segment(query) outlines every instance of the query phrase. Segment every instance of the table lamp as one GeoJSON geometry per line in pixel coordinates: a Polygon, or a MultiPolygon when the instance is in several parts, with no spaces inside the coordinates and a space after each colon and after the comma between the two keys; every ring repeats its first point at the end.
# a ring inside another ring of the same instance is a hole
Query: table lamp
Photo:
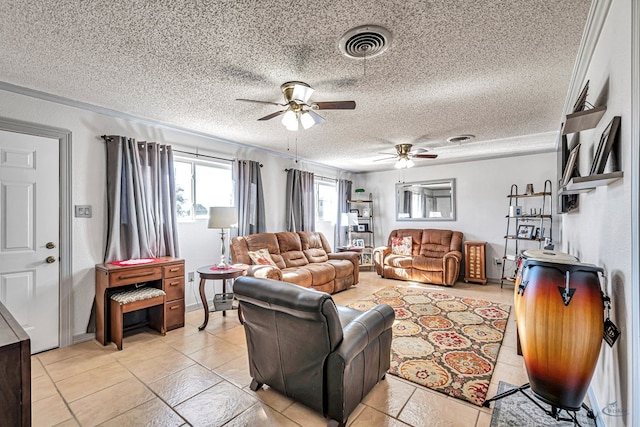
{"type": "Polygon", "coordinates": [[[209,217],[208,228],[219,228],[221,231],[221,257],[220,262],[217,266],[218,268],[223,269],[229,268],[225,258],[225,229],[230,228],[238,222],[236,207],[209,207],[209,217]]]}
{"type": "Polygon", "coordinates": [[[352,241],[351,234],[353,226],[357,226],[359,224],[358,219],[358,214],[354,212],[347,213],[341,213],[341,226],[348,226],[348,242],[347,246],[352,246],[352,241]]]}

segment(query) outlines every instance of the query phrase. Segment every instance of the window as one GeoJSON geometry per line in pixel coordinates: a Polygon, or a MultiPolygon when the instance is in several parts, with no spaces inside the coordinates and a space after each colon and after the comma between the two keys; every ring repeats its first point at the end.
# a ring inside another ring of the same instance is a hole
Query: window
{"type": "Polygon", "coordinates": [[[231,166],[228,165],[200,160],[194,160],[182,158],[174,160],[175,176],[177,216],[179,220],[188,220],[207,219],[209,207],[214,206],[233,206],[233,192],[231,166]]]}
{"type": "Polygon", "coordinates": [[[337,216],[337,190],[335,182],[328,182],[317,180],[315,180],[316,194],[316,223],[324,221],[333,224],[336,222],[337,216]]]}
{"type": "Polygon", "coordinates": [[[315,183],[316,211],[315,226],[315,230],[322,233],[331,242],[333,241],[338,212],[337,193],[337,186],[335,182],[325,181],[316,178],[315,183]]]}

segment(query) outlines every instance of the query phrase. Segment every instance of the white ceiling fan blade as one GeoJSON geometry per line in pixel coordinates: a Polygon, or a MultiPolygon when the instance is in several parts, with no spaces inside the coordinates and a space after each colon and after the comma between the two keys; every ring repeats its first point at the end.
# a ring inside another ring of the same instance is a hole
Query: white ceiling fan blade
{"type": "Polygon", "coordinates": [[[292,99],[301,101],[301,102],[306,104],[314,91],[311,87],[295,84],[292,94],[292,99]]]}

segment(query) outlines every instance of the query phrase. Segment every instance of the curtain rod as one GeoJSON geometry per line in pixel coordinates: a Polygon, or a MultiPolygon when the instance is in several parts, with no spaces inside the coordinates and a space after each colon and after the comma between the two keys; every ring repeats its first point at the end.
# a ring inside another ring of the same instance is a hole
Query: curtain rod
{"type": "MultiPolygon", "coordinates": [[[[202,154],[185,151],[181,150],[174,149],[171,151],[184,154],[193,155],[197,157],[204,157],[219,160],[230,162],[232,162],[235,160],[220,157],[202,154]]],[[[106,141],[110,141],[110,138],[106,135],[102,135],[101,138],[102,138],[106,141]]],[[[263,167],[263,163],[259,163],[259,167],[263,167]]]]}
{"type": "MultiPolygon", "coordinates": [[[[339,179],[327,177],[320,175],[318,175],[314,173],[314,178],[316,177],[325,180],[333,181],[337,182],[338,180],[339,179]]],[[[287,172],[291,170],[295,170],[296,169],[286,168],[285,167],[284,171],[287,172]]]]}
{"type": "Polygon", "coordinates": [[[203,157],[220,160],[231,162],[233,162],[233,159],[230,159],[219,157],[208,155],[196,153],[173,149],[173,153],[174,152],[185,154],[193,155],[197,157],[203,157]]]}

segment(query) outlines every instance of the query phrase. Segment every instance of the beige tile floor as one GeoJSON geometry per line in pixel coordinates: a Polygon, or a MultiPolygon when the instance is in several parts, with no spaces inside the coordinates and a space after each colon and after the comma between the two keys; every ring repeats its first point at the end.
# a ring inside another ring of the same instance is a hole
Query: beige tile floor
{"type": "MultiPolygon", "coordinates": [[[[199,332],[197,327],[203,320],[202,310],[186,313],[186,327],[169,332],[163,337],[150,330],[141,330],[125,335],[123,351],[118,351],[113,343],[104,347],[94,340],[32,356],[32,413],[34,426],[204,426],[324,426],[327,422],[321,415],[267,387],[254,393],[249,388],[250,380],[243,327],[239,323],[235,311],[224,317],[219,313],[211,313],[207,330],[199,332]]],[[[369,394],[349,418],[350,426],[490,426],[491,409],[478,407],[427,389],[388,374],[369,394]]],[[[519,385],[528,381],[521,358],[516,355],[516,333],[514,315],[512,311],[488,395],[495,396],[499,380],[519,385]]],[[[502,290],[498,284],[477,285],[460,282],[453,288],[423,285],[449,293],[511,304],[513,300],[513,287],[507,286],[502,290]]],[[[362,272],[360,284],[333,296],[336,303],[344,305],[362,298],[385,286],[401,285],[405,282],[381,279],[372,272],[362,272]]]]}

